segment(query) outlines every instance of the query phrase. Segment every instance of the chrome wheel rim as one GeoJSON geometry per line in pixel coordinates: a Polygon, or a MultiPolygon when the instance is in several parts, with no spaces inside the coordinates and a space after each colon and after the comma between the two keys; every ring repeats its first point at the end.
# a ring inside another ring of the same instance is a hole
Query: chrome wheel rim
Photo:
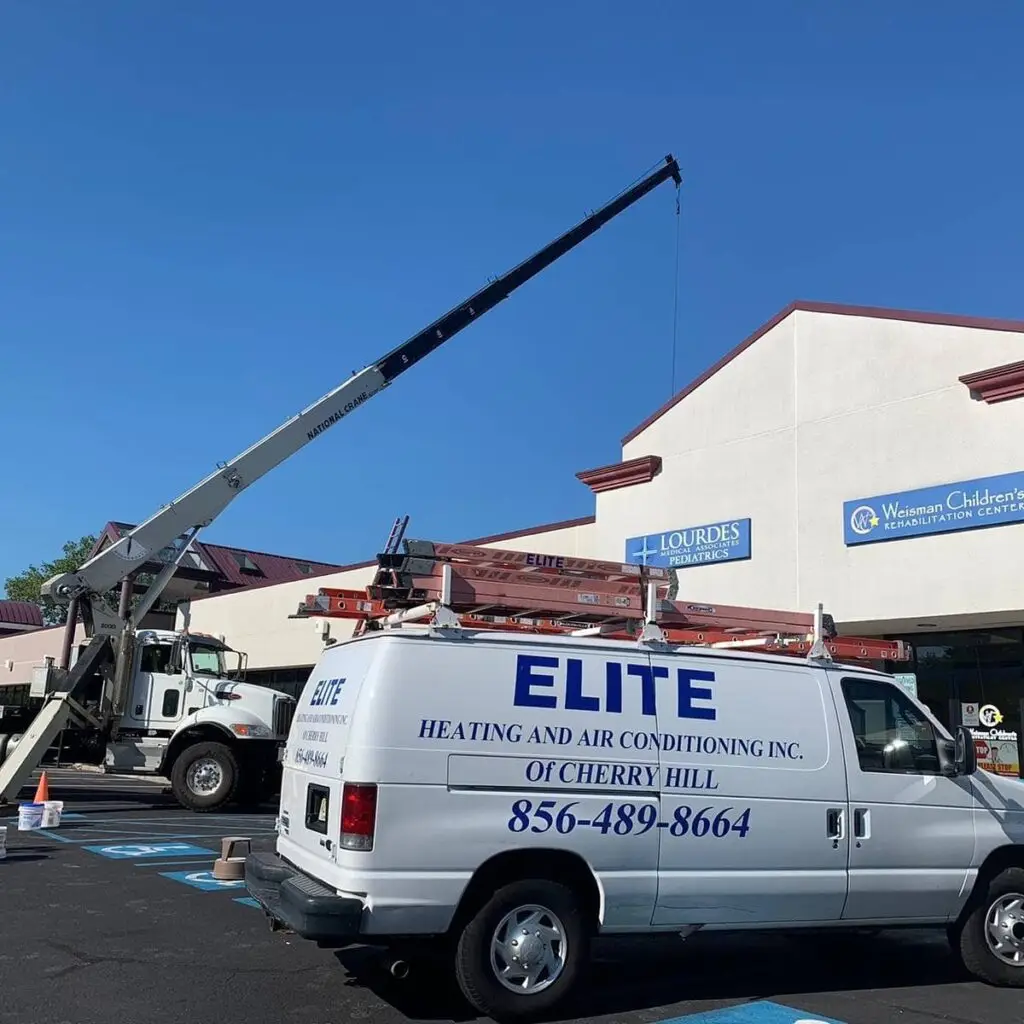
{"type": "Polygon", "coordinates": [[[1024,967],[1024,894],[1012,893],[1000,897],[992,903],[986,916],[985,929],[986,942],[991,953],[1005,964],[1019,968],[1024,967]]]}
{"type": "Polygon", "coordinates": [[[211,758],[201,758],[189,766],[186,779],[188,787],[192,792],[199,796],[209,796],[215,793],[221,786],[223,779],[223,773],[221,767],[217,761],[211,758]]]}
{"type": "Polygon", "coordinates": [[[548,988],[561,976],[567,960],[568,950],[564,927],[558,916],[546,908],[538,905],[528,904],[516,908],[504,916],[493,932],[490,950],[490,961],[495,976],[506,989],[521,994],[533,994],[548,988]]]}

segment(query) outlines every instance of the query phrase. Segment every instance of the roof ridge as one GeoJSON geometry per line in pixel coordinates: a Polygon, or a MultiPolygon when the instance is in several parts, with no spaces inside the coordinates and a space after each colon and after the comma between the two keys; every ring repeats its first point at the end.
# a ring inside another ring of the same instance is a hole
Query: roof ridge
{"type": "Polygon", "coordinates": [[[709,368],[677,392],[667,401],[621,439],[620,444],[624,447],[763,336],[795,312],[810,312],[902,321],[942,326],[1024,333],[1024,320],[992,318],[895,308],[823,302],[812,300],[795,300],[778,312],[737,345],[727,352],[709,368]]]}

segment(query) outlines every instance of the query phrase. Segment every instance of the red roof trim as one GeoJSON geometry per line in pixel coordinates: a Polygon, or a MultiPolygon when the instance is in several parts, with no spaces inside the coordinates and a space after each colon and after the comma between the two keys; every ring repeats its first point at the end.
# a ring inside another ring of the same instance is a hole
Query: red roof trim
{"type": "Polygon", "coordinates": [[[1024,333],[1024,321],[988,318],[888,308],[838,304],[801,300],[791,303],[724,356],[708,370],[679,392],[623,438],[621,444],[627,444],[734,359],[761,337],[796,311],[803,311],[937,325],[1010,332],[1024,333]]]}
{"type": "MultiPolygon", "coordinates": [[[[462,541],[458,543],[477,545],[485,545],[519,538],[542,532],[550,532],[592,524],[596,521],[596,517],[592,515],[540,525],[529,528],[462,541]]],[[[288,582],[298,582],[298,580],[267,580],[252,584],[242,589],[228,590],[192,598],[191,603],[225,596],[229,594],[246,593],[288,582]]],[[[336,567],[325,573],[301,577],[301,579],[312,581],[326,576],[376,566],[376,559],[336,567]]]]}
{"type": "Polygon", "coordinates": [[[1024,396],[1024,360],[960,376],[959,381],[967,387],[973,396],[988,404],[992,404],[1024,396]]]}
{"type": "Polygon", "coordinates": [[[44,625],[41,607],[30,602],[11,600],[0,600],[0,626],[13,627],[25,627],[32,630],[41,629],[44,625]]]}
{"type": "Polygon", "coordinates": [[[583,483],[589,487],[594,494],[650,482],[662,469],[662,460],[660,456],[648,455],[615,464],[578,472],[576,476],[583,483]]]}

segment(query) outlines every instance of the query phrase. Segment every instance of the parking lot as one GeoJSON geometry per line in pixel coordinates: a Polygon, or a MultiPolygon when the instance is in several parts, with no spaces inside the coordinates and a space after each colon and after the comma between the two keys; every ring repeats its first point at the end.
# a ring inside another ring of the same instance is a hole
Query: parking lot
{"type": "MultiPolygon", "coordinates": [[[[384,972],[379,951],[364,947],[334,953],[269,929],[261,911],[250,903],[242,882],[219,882],[209,873],[223,835],[251,836],[254,848],[273,846],[273,807],[260,813],[197,815],[179,809],[154,781],[50,771],[51,798],[66,801],[60,829],[18,833],[14,816],[0,816],[8,828],[8,859],[0,863],[0,1021],[4,1024],[102,1024],[115,1020],[164,1024],[215,1020],[229,1024],[300,1020],[305,1024],[345,1021],[469,1021],[475,1018],[443,972],[396,982],[384,972]]],[[[597,947],[592,979],[570,1020],[630,1024],[683,1020],[690,1024],[812,1024],[819,1021],[847,1024],[925,1024],[938,1021],[987,1024],[1024,1018],[1024,993],[991,989],[963,978],[942,940],[921,934],[893,932],[879,938],[820,941],[712,936],[597,947]]]]}

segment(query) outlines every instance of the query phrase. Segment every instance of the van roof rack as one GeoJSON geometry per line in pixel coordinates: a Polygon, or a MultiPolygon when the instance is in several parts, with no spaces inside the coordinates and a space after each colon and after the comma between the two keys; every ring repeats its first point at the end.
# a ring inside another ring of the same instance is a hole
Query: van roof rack
{"type": "Polygon", "coordinates": [[[373,580],[365,590],[324,588],[304,599],[293,617],[356,619],[356,634],[425,621],[439,628],[493,629],[558,635],[587,636],[799,655],[814,659],[858,661],[908,661],[911,648],[901,641],[838,636],[831,616],[824,614],[820,605],[813,614],[678,601],[678,575],[673,569],[525,551],[401,539],[408,518],[396,522],[384,553],[379,554],[373,580]]]}

